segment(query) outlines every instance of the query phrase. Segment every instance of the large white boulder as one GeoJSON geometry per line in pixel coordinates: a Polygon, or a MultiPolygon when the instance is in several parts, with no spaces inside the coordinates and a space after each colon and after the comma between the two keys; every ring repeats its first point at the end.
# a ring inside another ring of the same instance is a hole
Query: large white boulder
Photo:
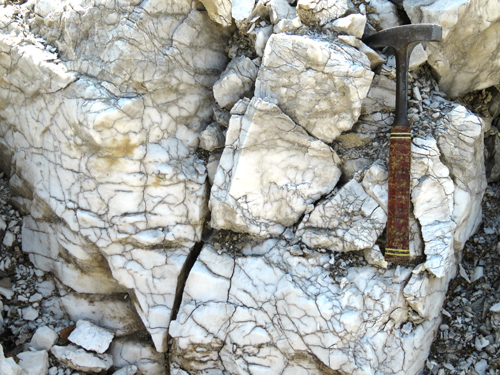
{"type": "Polygon", "coordinates": [[[340,176],[339,160],[336,154],[329,146],[307,134],[305,130],[296,124],[275,105],[256,98],[250,101],[244,115],[232,115],[226,139],[226,145],[216,173],[210,199],[211,225],[215,228],[221,228],[254,234],[265,237],[277,235],[298,221],[312,203],[334,188],[340,176]]]}
{"type": "Polygon", "coordinates": [[[368,59],[365,54],[352,47],[336,42],[330,42],[307,36],[273,34],[268,41],[256,83],[255,96],[274,103],[296,122],[314,136],[326,142],[331,142],[342,132],[350,129],[360,115],[361,104],[368,92],[373,76],[368,59]]]}
{"type": "Polygon", "coordinates": [[[186,284],[183,301],[177,320],[171,324],[170,334],[175,339],[171,358],[173,363],[192,374],[201,374],[225,370],[231,373],[251,374],[258,369],[261,374],[299,374],[305,366],[309,374],[324,374],[328,369],[343,374],[417,374],[423,366],[440,318],[424,321],[414,325],[408,323],[408,307],[403,291],[412,274],[411,269],[401,267],[384,270],[369,266],[350,267],[344,272],[338,272],[338,266],[330,254],[302,251],[299,246],[274,239],[260,243],[237,246],[238,251],[205,246],[193,268],[186,284]]]}
{"type": "Polygon", "coordinates": [[[462,0],[458,1],[440,0],[405,0],[403,4],[406,12],[413,23],[434,23],[443,26],[443,42],[428,44],[427,49],[429,56],[428,61],[438,76],[440,89],[453,98],[471,91],[483,89],[498,83],[500,79],[500,40],[498,36],[500,13],[500,3],[496,0],[462,0]]]}
{"type": "MultiPolygon", "coordinates": [[[[165,2],[154,0],[138,5],[136,1],[98,2],[75,6],[68,3],[38,2],[36,10],[40,16],[32,18],[28,30],[11,6],[2,14],[0,25],[0,70],[4,76],[0,83],[0,116],[6,119],[0,126],[0,151],[2,162],[9,170],[16,203],[26,213],[23,248],[40,269],[53,273],[60,282],[91,299],[108,295],[111,301],[129,290],[136,308],[160,351],[165,351],[167,331],[179,273],[192,245],[200,239],[202,227],[208,212],[207,175],[204,163],[196,155],[200,132],[211,118],[213,104],[212,87],[227,64],[225,49],[230,32],[214,23],[204,11],[199,11],[188,2],[165,2]]],[[[129,306],[115,316],[123,318],[122,333],[144,329],[137,324],[137,315],[129,306]]],[[[82,312],[91,314],[89,304],[82,303],[82,312]]],[[[102,304],[92,312],[103,315],[102,310],[102,304]]]]}

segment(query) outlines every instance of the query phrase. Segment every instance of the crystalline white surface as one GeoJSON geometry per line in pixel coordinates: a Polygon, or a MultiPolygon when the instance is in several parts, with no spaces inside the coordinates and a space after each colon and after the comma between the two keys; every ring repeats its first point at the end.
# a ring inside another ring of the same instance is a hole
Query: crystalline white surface
{"type": "Polygon", "coordinates": [[[210,203],[213,227],[222,228],[259,235],[264,237],[279,234],[299,220],[310,204],[326,193],[332,190],[340,177],[339,160],[337,155],[329,146],[307,134],[301,127],[297,125],[276,106],[263,100],[254,98],[250,102],[244,115],[232,115],[226,138],[226,145],[218,166],[211,192],[210,203]]]}
{"type": "Polygon", "coordinates": [[[388,369],[384,373],[399,374],[412,373],[412,366],[422,365],[427,353],[427,343],[437,326],[438,320],[425,322],[404,335],[399,332],[399,327],[407,318],[406,301],[403,295],[404,286],[411,275],[411,269],[403,268],[381,271],[369,266],[350,268],[341,280],[332,279],[323,267],[329,264],[330,255],[314,252],[300,256],[301,251],[283,241],[269,240],[263,243],[245,246],[237,257],[225,252],[219,254],[212,246],[206,246],[202,251],[189,276],[179,316],[171,325],[170,333],[175,340],[173,362],[196,369],[196,373],[221,369],[250,374],[258,363],[264,373],[293,373],[298,363],[290,360],[295,354],[302,353],[302,364],[308,367],[312,374],[321,374],[318,361],[332,369],[351,374],[365,374],[375,367],[388,369]]]}
{"type": "Polygon", "coordinates": [[[86,320],[79,320],[76,325],[76,328],[71,333],[68,338],[68,340],[88,350],[94,351],[101,354],[107,350],[115,334],[86,320]]]}
{"type": "Polygon", "coordinates": [[[275,103],[290,117],[314,136],[326,142],[331,142],[343,131],[349,130],[358,118],[360,114],[361,103],[366,96],[374,74],[370,69],[370,64],[366,55],[354,48],[340,43],[331,43],[305,36],[275,34],[270,37],[266,47],[256,82],[255,96],[275,103]],[[288,63],[293,60],[293,64],[288,63]]]}

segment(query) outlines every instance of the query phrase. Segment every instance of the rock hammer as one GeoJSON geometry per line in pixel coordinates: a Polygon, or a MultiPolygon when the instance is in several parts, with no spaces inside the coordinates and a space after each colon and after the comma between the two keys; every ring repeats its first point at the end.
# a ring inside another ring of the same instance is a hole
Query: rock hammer
{"type": "Polygon", "coordinates": [[[417,42],[437,42],[442,40],[442,27],[434,24],[415,24],[400,26],[386,29],[371,35],[363,39],[364,43],[373,48],[378,48],[388,46],[394,49],[396,60],[396,97],[395,118],[391,128],[389,158],[389,172],[388,183],[389,187],[388,208],[387,235],[385,254],[385,259],[398,264],[407,265],[410,260],[410,253],[409,246],[410,242],[409,229],[410,197],[411,138],[411,131],[407,116],[408,74],[409,57],[417,42]]]}

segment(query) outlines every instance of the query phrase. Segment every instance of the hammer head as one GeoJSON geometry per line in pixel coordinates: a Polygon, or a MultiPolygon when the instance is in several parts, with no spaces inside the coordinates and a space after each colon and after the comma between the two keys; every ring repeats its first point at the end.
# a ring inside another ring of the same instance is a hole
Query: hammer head
{"type": "Polygon", "coordinates": [[[371,35],[363,39],[364,43],[373,48],[377,48],[387,46],[393,47],[397,52],[402,48],[407,46],[412,43],[430,41],[438,42],[442,40],[442,30],[441,26],[433,24],[410,24],[386,29],[371,35]]]}

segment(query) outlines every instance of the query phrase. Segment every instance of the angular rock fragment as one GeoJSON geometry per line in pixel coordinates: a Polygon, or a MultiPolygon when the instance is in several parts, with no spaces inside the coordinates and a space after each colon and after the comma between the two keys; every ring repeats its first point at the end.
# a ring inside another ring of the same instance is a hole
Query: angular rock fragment
{"type": "Polygon", "coordinates": [[[364,254],[366,261],[370,264],[377,267],[383,268],[387,268],[388,265],[378,245],[375,245],[373,248],[369,249],[365,249],[364,254]]]}
{"type": "Polygon", "coordinates": [[[266,5],[266,7],[269,11],[270,20],[274,24],[276,24],[282,20],[292,20],[297,17],[296,8],[290,5],[287,0],[269,0],[266,5]]]}
{"type": "Polygon", "coordinates": [[[229,109],[240,99],[244,96],[249,94],[254,85],[258,72],[258,68],[252,60],[245,56],[241,56],[231,61],[226,68],[219,79],[214,85],[213,89],[215,98],[220,107],[229,109]]]}
{"type": "Polygon", "coordinates": [[[57,360],[66,366],[75,370],[80,371],[97,373],[108,370],[113,364],[112,356],[108,354],[94,354],[72,345],[64,346],[56,346],[58,345],[52,347],[51,352],[57,360]]]}
{"type": "Polygon", "coordinates": [[[3,358],[5,359],[0,359],[0,373],[3,375],[21,375],[22,368],[17,364],[16,363],[13,358],[3,358]]]}
{"type": "Polygon", "coordinates": [[[362,41],[351,35],[345,36],[347,35],[341,35],[337,38],[346,44],[356,48],[361,52],[362,52],[367,56],[370,61],[370,65],[371,69],[375,69],[379,65],[386,61],[375,51],[363,43],[362,41]]]}
{"type": "Polygon", "coordinates": [[[455,274],[455,269],[450,269],[448,273],[444,277],[438,278],[423,271],[423,267],[418,267],[420,268],[414,271],[408,283],[405,287],[404,292],[405,297],[412,309],[418,314],[419,318],[428,319],[433,319],[440,316],[443,304],[446,297],[446,292],[448,287],[448,283],[455,274]]]}
{"type": "Polygon", "coordinates": [[[325,248],[335,251],[343,252],[348,251],[361,250],[373,247],[378,237],[384,229],[387,219],[387,215],[377,202],[367,194],[361,185],[353,179],[339,190],[337,194],[318,204],[310,214],[306,215],[299,226],[296,234],[309,248],[325,248]]]}
{"type": "Polygon", "coordinates": [[[356,38],[361,39],[363,35],[366,23],[366,16],[361,14],[351,14],[351,15],[338,19],[334,21],[328,26],[333,29],[356,37],[356,38]]]}
{"type": "Polygon", "coordinates": [[[22,316],[24,320],[32,321],[36,319],[37,319],[38,315],[39,315],[39,311],[31,306],[29,306],[27,307],[22,309],[22,316]]]}
{"type": "Polygon", "coordinates": [[[362,103],[361,110],[363,114],[369,114],[382,111],[394,111],[396,98],[396,82],[383,75],[375,75],[371,86],[367,94],[362,103]]]}
{"type": "Polygon", "coordinates": [[[59,337],[55,331],[48,327],[44,326],[37,329],[31,340],[30,345],[33,348],[37,350],[42,350],[49,351],[54,345],[57,341],[59,337]]]}
{"type": "Polygon", "coordinates": [[[79,320],[76,325],[76,329],[72,332],[68,338],[68,340],[88,350],[94,351],[100,354],[104,353],[108,348],[115,334],[86,320],[79,320]]]}
{"type": "Polygon", "coordinates": [[[342,16],[346,13],[349,8],[349,0],[299,0],[297,3],[297,13],[303,23],[309,25],[319,25],[321,26],[342,16]]]}
{"type": "Polygon", "coordinates": [[[397,8],[395,4],[389,0],[370,0],[369,4],[367,7],[368,19],[375,28],[378,31],[389,28],[399,26],[402,22],[399,17],[397,8]]]}
{"type": "Polygon", "coordinates": [[[453,215],[453,220],[457,226],[454,238],[454,246],[456,251],[461,251],[466,241],[478,228],[482,220],[482,209],[481,204],[487,184],[484,163],[484,154],[483,131],[485,125],[482,119],[460,105],[452,104],[451,110],[436,123],[436,138],[444,163],[448,166],[455,185],[453,215]]]}
{"type": "Polygon", "coordinates": [[[298,220],[313,202],[333,189],[340,176],[339,160],[335,152],[328,146],[307,134],[301,127],[297,125],[276,106],[254,97],[250,102],[244,115],[234,115],[231,119],[226,140],[226,145],[218,167],[211,192],[210,203],[212,223],[213,228],[222,228],[259,235],[265,237],[279,234],[298,220]]]}
{"type": "Polygon", "coordinates": [[[121,338],[115,339],[111,345],[110,352],[113,358],[113,367],[123,369],[135,367],[140,375],[161,375],[166,374],[165,369],[165,364],[164,355],[158,353],[150,343],[129,337],[125,337],[121,338]]]}
{"type": "Polygon", "coordinates": [[[500,332],[500,303],[496,303],[495,305],[491,306],[490,311],[491,322],[492,326],[495,330],[500,332]]]}
{"type": "Polygon", "coordinates": [[[264,50],[273,32],[273,26],[271,25],[256,28],[249,33],[254,41],[254,47],[256,52],[258,56],[262,57],[264,53],[264,50]]]}
{"type": "Polygon", "coordinates": [[[200,143],[199,147],[205,150],[210,152],[216,149],[224,147],[225,137],[223,132],[220,127],[216,122],[212,124],[208,125],[206,129],[200,134],[200,143]]]}
{"type": "Polygon", "coordinates": [[[275,34],[270,38],[266,48],[256,83],[255,96],[275,103],[289,116],[314,136],[326,142],[331,142],[343,131],[349,130],[360,115],[361,104],[367,93],[373,77],[368,58],[361,52],[352,47],[339,43],[323,41],[306,36],[275,34]]]}
{"type": "Polygon", "coordinates": [[[416,45],[411,53],[409,61],[409,65],[408,69],[411,71],[418,69],[421,65],[427,62],[428,56],[426,49],[425,49],[421,43],[417,44],[419,45],[416,45]]]}
{"type": "Polygon", "coordinates": [[[474,90],[479,90],[497,84],[500,79],[499,59],[500,53],[498,33],[500,16],[500,3],[495,0],[468,0],[457,2],[442,0],[405,0],[403,5],[412,23],[434,23],[443,26],[443,40],[439,43],[428,43],[427,50],[429,57],[428,61],[438,76],[440,89],[452,98],[474,90]]]}
{"type": "Polygon", "coordinates": [[[19,362],[19,366],[23,369],[22,374],[31,375],[46,375],[49,367],[49,360],[47,351],[41,350],[42,351],[26,352],[18,353],[17,357],[21,360],[19,362]]]}
{"type": "Polygon", "coordinates": [[[212,20],[225,27],[231,26],[232,22],[232,18],[231,14],[232,8],[230,0],[201,0],[207,11],[209,16],[212,20]]]}
{"type": "Polygon", "coordinates": [[[414,209],[414,213],[422,228],[422,236],[424,240],[427,259],[425,265],[428,270],[438,277],[444,277],[455,264],[456,260],[453,245],[453,235],[457,225],[452,219],[454,195],[455,188],[448,169],[440,160],[440,152],[434,139],[429,136],[427,139],[413,138],[412,149],[411,179],[412,191],[411,198],[414,209]]]}
{"type": "Polygon", "coordinates": [[[236,22],[237,25],[241,25],[242,21],[248,20],[254,8],[256,1],[254,0],[232,0],[232,8],[231,12],[232,16],[236,22]]]}

